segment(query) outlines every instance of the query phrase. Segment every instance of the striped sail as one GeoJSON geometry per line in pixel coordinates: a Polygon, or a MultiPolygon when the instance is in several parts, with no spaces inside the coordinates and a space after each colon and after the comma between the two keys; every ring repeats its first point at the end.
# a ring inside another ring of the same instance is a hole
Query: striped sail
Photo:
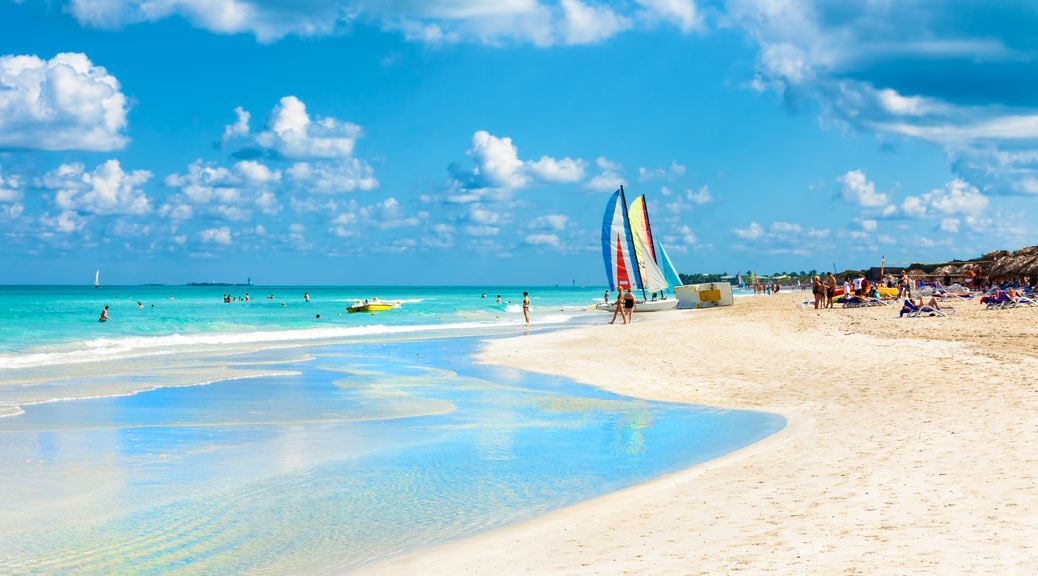
{"type": "Polygon", "coordinates": [[[610,290],[641,288],[640,276],[637,269],[634,265],[634,249],[631,239],[630,227],[619,190],[612,195],[607,203],[603,221],[602,234],[602,242],[603,256],[610,290]]]}
{"type": "Polygon", "coordinates": [[[631,203],[628,211],[633,244],[644,289],[652,292],[663,291],[667,289],[669,285],[657,263],[656,255],[647,213],[647,208],[644,195],[638,197],[631,203]]]}

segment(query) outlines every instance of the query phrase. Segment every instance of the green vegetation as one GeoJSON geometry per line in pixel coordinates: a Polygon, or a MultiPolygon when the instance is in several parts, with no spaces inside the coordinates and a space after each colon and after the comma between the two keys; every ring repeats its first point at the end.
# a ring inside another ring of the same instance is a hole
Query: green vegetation
{"type": "MultiPolygon", "coordinates": [[[[810,284],[814,276],[824,276],[827,272],[813,269],[805,271],[780,271],[769,273],[757,272],[757,278],[762,281],[769,281],[776,278],[782,285],[796,284],[798,280],[803,284],[810,284]]],[[[684,273],[678,274],[684,284],[693,284],[719,282],[728,282],[734,285],[738,283],[736,273],[721,272],[723,273],[696,273],[688,274],[684,273]]],[[[849,276],[854,277],[865,272],[865,270],[854,270],[850,269],[836,273],[837,278],[842,279],[849,276]]],[[[744,284],[752,282],[754,271],[746,271],[741,273],[744,284]]]]}

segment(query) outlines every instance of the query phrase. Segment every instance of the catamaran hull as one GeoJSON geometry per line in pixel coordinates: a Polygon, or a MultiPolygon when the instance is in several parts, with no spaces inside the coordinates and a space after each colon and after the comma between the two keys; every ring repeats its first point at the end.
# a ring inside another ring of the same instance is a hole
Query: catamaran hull
{"type": "MultiPolygon", "coordinates": [[[[677,300],[656,300],[658,301],[637,302],[636,312],[651,312],[675,309],[677,305],[677,300]]],[[[612,312],[615,308],[615,303],[601,303],[596,305],[596,309],[601,311],[612,312]]]]}

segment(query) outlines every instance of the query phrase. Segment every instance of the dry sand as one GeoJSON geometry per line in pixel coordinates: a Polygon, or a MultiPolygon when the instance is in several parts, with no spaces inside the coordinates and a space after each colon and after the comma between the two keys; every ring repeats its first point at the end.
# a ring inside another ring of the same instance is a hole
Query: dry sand
{"type": "Polygon", "coordinates": [[[897,319],[897,307],[819,311],[795,308],[802,294],[739,299],[734,308],[641,315],[632,326],[598,326],[490,342],[482,360],[563,376],[616,392],[644,398],[781,412],[791,422],[786,430],[760,443],[712,462],[508,527],[425,550],[369,568],[374,574],[828,574],[1038,574],[1038,308],[986,312],[975,302],[958,304],[958,313],[947,318],[897,319]],[[652,369],[642,369],[644,362],[624,363],[623,348],[631,358],[652,358],[652,369]]]}

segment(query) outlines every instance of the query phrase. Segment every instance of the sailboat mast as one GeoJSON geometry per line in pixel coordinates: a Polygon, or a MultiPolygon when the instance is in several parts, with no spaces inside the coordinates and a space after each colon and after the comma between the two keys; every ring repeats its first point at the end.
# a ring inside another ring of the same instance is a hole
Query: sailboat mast
{"type": "MultiPolygon", "coordinates": [[[[620,195],[622,203],[625,228],[629,238],[632,236],[628,214],[628,207],[625,196],[623,184],[620,184],[620,195]]],[[[641,289],[643,294],[643,300],[648,300],[644,285],[644,281],[641,277],[641,272],[638,262],[636,250],[631,250],[631,256],[634,265],[633,268],[637,275],[637,279],[641,285],[641,289]]]]}

